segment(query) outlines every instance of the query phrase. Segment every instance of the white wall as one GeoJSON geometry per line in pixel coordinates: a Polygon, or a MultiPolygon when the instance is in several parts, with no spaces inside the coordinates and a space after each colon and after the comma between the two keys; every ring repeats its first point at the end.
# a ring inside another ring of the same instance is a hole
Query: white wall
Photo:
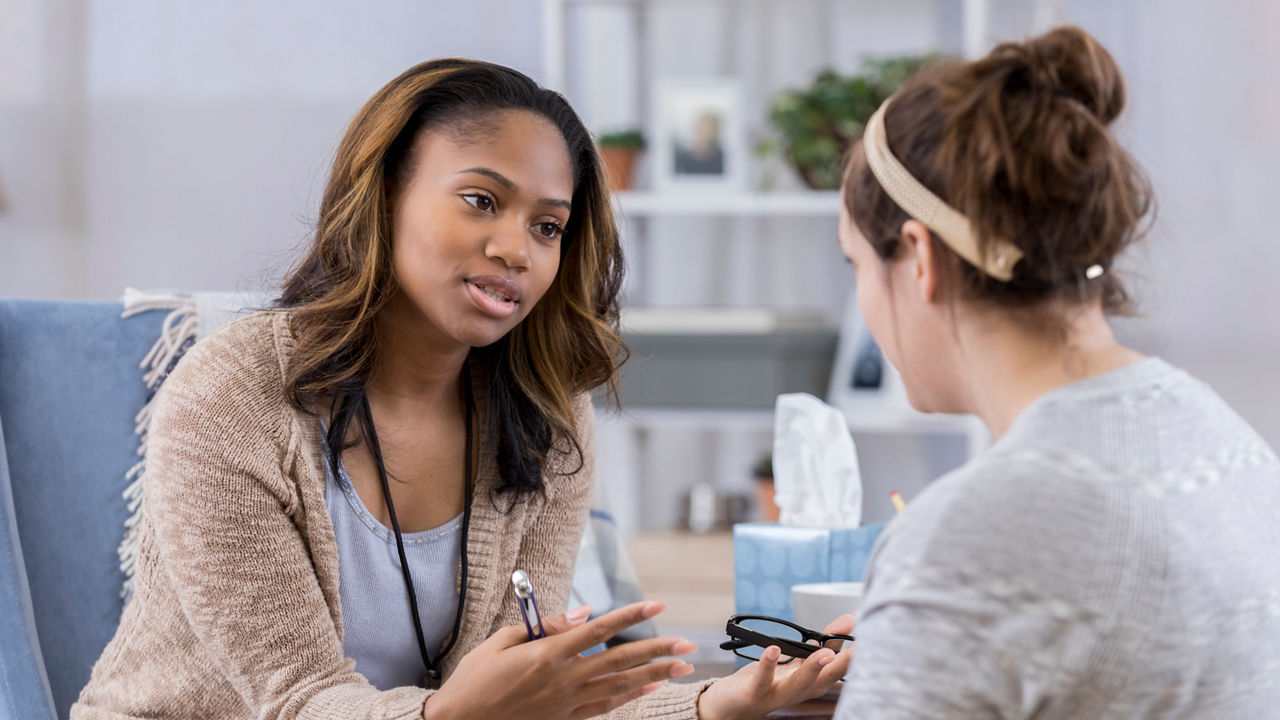
{"type": "Polygon", "coordinates": [[[83,44],[81,13],[69,3],[43,3],[36,0],[0,0],[0,295],[73,296],[80,275],[78,258],[83,254],[83,147],[83,44]]]}
{"type": "Polygon", "coordinates": [[[154,0],[0,0],[0,180],[9,198],[9,212],[0,215],[0,295],[115,299],[125,285],[220,289],[263,287],[276,280],[309,230],[334,146],[350,116],[378,87],[417,61],[448,55],[480,57],[539,74],[538,4],[497,0],[456,2],[253,1],[209,2],[154,0]]]}
{"type": "Polygon", "coordinates": [[[1082,24],[1112,50],[1125,73],[1130,93],[1128,115],[1121,118],[1120,134],[1153,179],[1158,201],[1157,223],[1131,263],[1142,275],[1133,280],[1143,316],[1121,324],[1122,330],[1137,343],[1183,367],[1208,382],[1275,447],[1280,445],[1280,282],[1280,245],[1273,237],[1275,195],[1280,180],[1280,4],[1250,0],[1221,5],[1190,1],[1113,3],[1102,0],[1076,0],[1063,6],[1068,19],[1082,24]]]}

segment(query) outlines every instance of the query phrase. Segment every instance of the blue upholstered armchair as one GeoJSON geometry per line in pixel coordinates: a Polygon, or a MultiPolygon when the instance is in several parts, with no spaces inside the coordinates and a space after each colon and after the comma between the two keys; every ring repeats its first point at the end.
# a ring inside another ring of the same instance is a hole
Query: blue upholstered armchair
{"type": "Polygon", "coordinates": [[[113,635],[122,610],[122,582],[117,551],[128,509],[121,495],[127,484],[124,473],[138,460],[134,417],[148,397],[138,364],[158,338],[166,313],[152,311],[122,319],[120,303],[54,302],[0,299],[0,470],[0,717],[28,719],[65,718],[103,648],[113,635]]]}

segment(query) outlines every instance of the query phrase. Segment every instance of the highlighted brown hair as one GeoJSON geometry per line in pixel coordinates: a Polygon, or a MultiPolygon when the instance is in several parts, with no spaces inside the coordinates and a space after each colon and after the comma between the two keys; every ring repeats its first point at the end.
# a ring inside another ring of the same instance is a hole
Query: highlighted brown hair
{"type": "Polygon", "coordinates": [[[393,205],[396,189],[411,171],[413,141],[422,133],[437,130],[467,134],[479,128],[495,112],[519,110],[537,113],[558,128],[566,141],[574,174],[572,208],[563,239],[561,265],[552,286],[523,322],[495,344],[472,350],[471,360],[485,364],[491,379],[484,416],[498,439],[498,465],[504,491],[539,489],[546,459],[559,437],[582,457],[572,407],[573,397],[603,384],[616,397],[617,370],[626,353],[617,329],[623,260],[602,168],[588,130],[561,95],[538,86],[522,73],[498,65],[461,59],[440,59],[414,66],[381,88],[356,114],[340,143],[321,204],[316,230],[308,251],[288,277],[277,305],[291,309],[296,347],[285,376],[288,400],[300,409],[332,408],[328,440],[334,465],[345,445],[351,421],[357,422],[367,443],[374,432],[360,421],[365,388],[379,349],[375,319],[396,288],[391,259],[393,205]]]}
{"type": "MultiPolygon", "coordinates": [[[[984,254],[991,238],[1007,238],[1024,253],[1009,282],[998,281],[960,259],[934,236],[935,251],[960,280],[961,296],[1020,310],[1035,310],[1052,301],[1075,303],[1100,300],[1106,312],[1119,313],[1129,310],[1129,295],[1112,268],[1116,256],[1144,233],[1153,201],[1149,182],[1130,155],[1119,145],[1108,128],[1125,106],[1123,78],[1108,52],[1079,27],[1062,27],[1022,43],[1003,43],[977,62],[945,61],[922,70],[905,83],[886,110],[884,119],[889,148],[915,178],[970,219],[984,254]],[[1085,275],[1094,264],[1109,271],[1094,280],[1085,275]]],[[[889,259],[897,253],[902,223],[911,218],[887,196],[868,167],[858,145],[847,163],[843,200],[851,217],[881,258],[889,259]]]]}

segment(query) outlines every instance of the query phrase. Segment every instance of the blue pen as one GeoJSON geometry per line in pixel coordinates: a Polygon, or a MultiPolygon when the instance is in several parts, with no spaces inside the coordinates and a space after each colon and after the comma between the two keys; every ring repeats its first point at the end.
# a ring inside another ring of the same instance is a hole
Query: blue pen
{"type": "Polygon", "coordinates": [[[542,624],[532,585],[527,574],[522,570],[515,570],[512,575],[513,588],[530,640],[546,637],[542,624]]]}

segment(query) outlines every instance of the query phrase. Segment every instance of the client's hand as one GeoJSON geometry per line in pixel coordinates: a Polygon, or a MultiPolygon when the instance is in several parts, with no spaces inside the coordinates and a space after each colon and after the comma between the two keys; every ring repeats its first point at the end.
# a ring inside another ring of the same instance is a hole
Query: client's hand
{"type": "MultiPolygon", "coordinates": [[[[852,645],[836,653],[840,641],[835,641],[803,660],[798,658],[779,666],[780,648],[772,645],[762,653],[760,660],[742,668],[732,675],[715,681],[698,699],[698,717],[702,720],[735,720],[761,717],[774,710],[822,695],[847,673],[853,653],[852,645]]],[[[845,614],[828,624],[822,632],[830,634],[851,634],[854,623],[853,616],[845,614]]]]}
{"type": "Polygon", "coordinates": [[[666,606],[656,601],[631,604],[585,623],[590,608],[581,608],[568,614],[544,618],[544,627],[549,633],[546,638],[529,642],[525,626],[509,626],[501,629],[462,658],[452,676],[424,703],[424,716],[430,720],[450,720],[464,718],[521,717],[559,719],[586,718],[602,714],[658,688],[662,680],[689,674],[694,668],[682,660],[653,661],[658,658],[692,653],[697,647],[682,638],[670,637],[649,639],[623,644],[586,657],[578,654],[609,639],[622,630],[659,614],[666,606]]]}

